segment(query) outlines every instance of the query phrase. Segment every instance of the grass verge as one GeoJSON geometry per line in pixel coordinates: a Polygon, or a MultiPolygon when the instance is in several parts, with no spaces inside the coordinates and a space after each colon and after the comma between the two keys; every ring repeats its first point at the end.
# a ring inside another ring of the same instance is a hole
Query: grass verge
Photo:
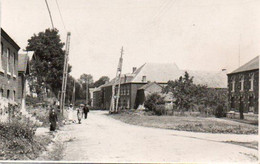
{"type": "Polygon", "coordinates": [[[210,133],[218,133],[241,134],[258,134],[258,126],[249,124],[236,122],[231,120],[227,120],[219,118],[210,117],[206,118],[202,117],[193,117],[171,116],[153,116],[139,115],[127,113],[121,113],[119,114],[111,115],[113,118],[129,124],[144,126],[149,127],[178,130],[183,131],[201,132],[210,133]]]}

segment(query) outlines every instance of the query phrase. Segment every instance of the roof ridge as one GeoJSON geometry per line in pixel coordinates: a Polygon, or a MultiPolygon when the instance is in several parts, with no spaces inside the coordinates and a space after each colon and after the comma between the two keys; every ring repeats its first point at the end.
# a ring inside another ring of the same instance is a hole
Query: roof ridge
{"type": "Polygon", "coordinates": [[[256,69],[258,68],[259,70],[259,55],[255,57],[241,66],[236,69],[230,73],[229,74],[237,73],[242,72],[248,71],[253,69],[252,67],[251,69],[250,66],[251,66],[255,64],[255,62],[258,62],[257,66],[258,67],[254,69],[256,69]],[[248,68],[245,67],[249,67],[250,68],[248,68]]]}
{"type": "Polygon", "coordinates": [[[139,74],[142,69],[147,63],[145,63],[139,67],[133,74],[134,74],[134,76],[132,80],[130,82],[134,81],[134,80],[138,74],[139,74]]]}

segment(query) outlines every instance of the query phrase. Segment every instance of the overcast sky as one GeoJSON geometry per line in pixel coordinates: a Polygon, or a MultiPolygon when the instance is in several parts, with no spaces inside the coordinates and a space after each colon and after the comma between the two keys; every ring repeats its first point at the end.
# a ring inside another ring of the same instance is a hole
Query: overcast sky
{"type": "MultiPolygon", "coordinates": [[[[69,62],[72,66],[72,75],[77,78],[83,73],[89,73],[93,75],[95,80],[104,75],[111,77],[115,76],[121,47],[124,46],[125,52],[124,57],[123,72],[131,72],[132,67],[141,65],[147,62],[176,63],[180,69],[185,69],[218,71],[225,67],[230,71],[238,67],[239,61],[238,57],[240,48],[241,64],[245,63],[254,57],[260,54],[260,0],[57,0],[59,4],[66,28],[71,34],[70,58],[69,62]]],[[[21,49],[25,48],[27,44],[27,40],[34,34],[51,27],[51,23],[46,6],[45,0],[2,0],[1,25],[8,34],[20,45],[21,49]]],[[[51,11],[53,17],[54,25],[60,32],[61,38],[65,43],[66,31],[61,20],[55,0],[48,0],[51,11]]]]}

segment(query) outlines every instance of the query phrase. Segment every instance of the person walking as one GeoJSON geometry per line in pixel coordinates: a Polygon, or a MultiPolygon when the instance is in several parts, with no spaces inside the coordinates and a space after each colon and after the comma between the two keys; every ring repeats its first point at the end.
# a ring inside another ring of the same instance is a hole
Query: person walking
{"type": "Polygon", "coordinates": [[[68,109],[68,120],[70,123],[74,122],[73,115],[73,106],[71,103],[68,109]]]}
{"type": "Polygon", "coordinates": [[[52,107],[49,115],[50,127],[50,131],[55,131],[56,129],[58,119],[57,114],[55,111],[56,110],[52,107]]]}
{"type": "Polygon", "coordinates": [[[87,105],[87,103],[83,108],[85,119],[87,119],[87,114],[88,116],[89,109],[87,105]]]}
{"type": "Polygon", "coordinates": [[[77,110],[78,123],[81,124],[81,120],[83,115],[83,107],[81,104],[80,106],[77,110]]]}

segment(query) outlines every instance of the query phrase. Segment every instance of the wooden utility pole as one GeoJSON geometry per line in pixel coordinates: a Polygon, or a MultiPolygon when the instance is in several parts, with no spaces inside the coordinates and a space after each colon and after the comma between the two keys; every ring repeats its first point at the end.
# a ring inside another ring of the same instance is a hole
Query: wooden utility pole
{"type": "Polygon", "coordinates": [[[238,61],[239,65],[238,63],[238,67],[240,67],[240,49],[241,39],[241,35],[240,33],[239,44],[239,48],[238,61]]]}
{"type": "Polygon", "coordinates": [[[118,65],[116,75],[115,81],[113,85],[112,86],[112,96],[111,98],[110,111],[108,112],[113,113],[117,113],[118,111],[118,106],[120,95],[120,90],[121,80],[121,76],[123,60],[122,55],[123,57],[123,46],[121,49],[121,54],[118,65]],[[116,86],[118,82],[118,85],[117,92],[115,92],[116,86]]]}
{"type": "Polygon", "coordinates": [[[61,112],[62,110],[62,116],[64,113],[65,100],[66,94],[67,78],[68,74],[68,67],[69,53],[70,41],[70,37],[71,33],[69,32],[68,31],[67,36],[65,51],[64,65],[63,74],[62,89],[61,93],[60,106],[61,112]]]}
{"type": "Polygon", "coordinates": [[[75,89],[76,91],[75,85],[75,81],[74,79],[74,84],[73,88],[72,99],[73,109],[75,106],[75,89]]]}

